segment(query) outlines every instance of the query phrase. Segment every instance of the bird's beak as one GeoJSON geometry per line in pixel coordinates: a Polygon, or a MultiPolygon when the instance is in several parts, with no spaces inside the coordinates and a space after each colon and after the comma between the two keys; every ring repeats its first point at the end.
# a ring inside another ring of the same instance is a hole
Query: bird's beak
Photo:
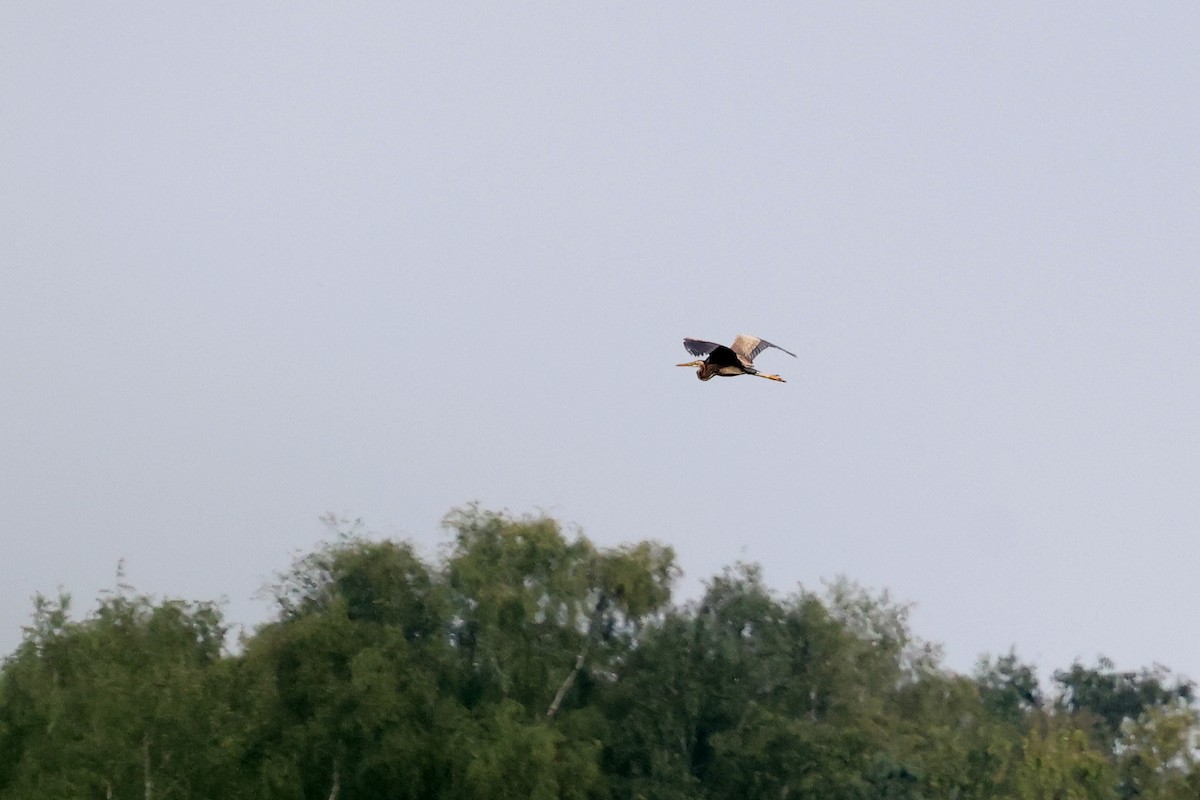
{"type": "Polygon", "coordinates": [[[704,362],[698,361],[691,362],[678,364],[675,366],[682,367],[698,367],[704,362]]]}

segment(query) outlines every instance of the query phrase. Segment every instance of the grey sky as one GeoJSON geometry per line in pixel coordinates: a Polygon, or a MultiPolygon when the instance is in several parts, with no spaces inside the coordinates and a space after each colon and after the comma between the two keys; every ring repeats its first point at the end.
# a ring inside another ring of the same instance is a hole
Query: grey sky
{"type": "Polygon", "coordinates": [[[555,514],[604,545],[651,536],[676,546],[687,573],[683,593],[735,559],[760,561],[780,591],[842,575],[913,602],[916,633],[945,645],[950,666],[966,670],[980,653],[1016,648],[1046,672],[1105,652],[1126,668],[1158,661],[1200,678],[1200,641],[1187,623],[1200,607],[1200,111],[1200,11],[1195,4],[501,4],[0,4],[0,501],[5,541],[0,597],[0,653],[15,647],[36,591],[70,590],[83,610],[114,581],[119,558],[137,589],[201,599],[227,597],[230,620],[254,624],[267,613],[255,590],[327,533],[316,519],[325,510],[362,517],[373,531],[414,538],[435,553],[441,515],[461,503],[555,514]],[[729,340],[740,331],[763,336],[799,354],[764,353],[760,364],[790,381],[695,380],[681,337],[729,340]]]}

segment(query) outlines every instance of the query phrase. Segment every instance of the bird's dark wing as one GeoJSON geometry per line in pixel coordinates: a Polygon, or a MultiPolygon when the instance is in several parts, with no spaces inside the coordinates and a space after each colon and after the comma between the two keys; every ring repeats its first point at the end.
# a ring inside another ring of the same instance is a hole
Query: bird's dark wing
{"type": "Polygon", "coordinates": [[[736,367],[742,370],[753,369],[749,364],[743,362],[733,350],[726,346],[722,345],[718,345],[712,351],[707,360],[710,365],[721,367],[727,366],[736,367]]]}
{"type": "Polygon", "coordinates": [[[750,361],[767,348],[776,348],[796,358],[795,354],[769,342],[753,336],[745,334],[739,334],[730,348],[735,352],[750,361]]]}
{"type": "Polygon", "coordinates": [[[683,342],[686,350],[693,355],[698,356],[707,355],[717,348],[723,346],[717,343],[707,341],[688,338],[684,338],[683,342]]]}

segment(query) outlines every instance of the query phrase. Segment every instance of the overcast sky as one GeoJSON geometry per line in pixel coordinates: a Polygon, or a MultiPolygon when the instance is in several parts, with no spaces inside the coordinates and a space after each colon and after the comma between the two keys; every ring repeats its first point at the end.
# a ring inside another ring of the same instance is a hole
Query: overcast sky
{"type": "Polygon", "coordinates": [[[125,562],[126,580],[143,592],[225,601],[229,620],[252,626],[270,612],[257,589],[329,533],[317,519],[330,510],[438,553],[443,514],[473,500],[490,509],[550,513],[604,545],[653,537],[676,547],[686,573],[678,597],[696,596],[702,580],[737,560],[758,561],[781,593],[842,575],[915,604],[915,633],[945,646],[948,666],[967,671],[980,654],[1015,649],[1043,673],[1106,653],[1124,669],[1159,663],[1200,678],[1200,245],[1200,8],[1193,3],[549,4],[3,3],[0,15],[0,654],[17,646],[35,594],[69,590],[84,613],[125,562]],[[764,352],[759,366],[788,380],[695,380],[682,336],[729,341],[743,331],[798,353],[764,352]]]}

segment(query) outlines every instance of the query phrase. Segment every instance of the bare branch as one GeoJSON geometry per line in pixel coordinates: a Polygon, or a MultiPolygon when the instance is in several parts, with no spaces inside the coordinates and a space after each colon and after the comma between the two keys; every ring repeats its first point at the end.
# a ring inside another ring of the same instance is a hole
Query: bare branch
{"type": "Polygon", "coordinates": [[[574,667],[560,685],[546,714],[546,721],[550,723],[556,715],[566,695],[573,685],[586,660],[590,648],[599,633],[601,620],[609,602],[607,594],[602,593],[598,599],[592,614],[589,620],[587,633],[582,648],[576,657],[574,667]]]}

